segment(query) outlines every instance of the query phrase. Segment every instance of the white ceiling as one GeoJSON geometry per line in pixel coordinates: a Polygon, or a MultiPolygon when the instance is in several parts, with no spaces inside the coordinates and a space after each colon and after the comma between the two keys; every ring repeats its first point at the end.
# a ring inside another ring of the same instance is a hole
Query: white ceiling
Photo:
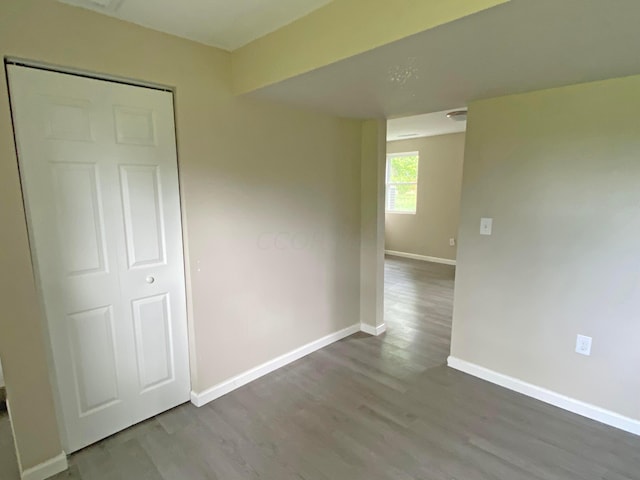
{"type": "Polygon", "coordinates": [[[251,94],[261,98],[285,102],[347,117],[372,118],[404,116],[437,111],[468,104],[472,100],[640,73],[640,56],[637,51],[640,44],[640,0],[513,0],[508,3],[379,48],[263,89],[251,94]]]}
{"type": "Polygon", "coordinates": [[[405,140],[415,138],[457,133],[466,131],[466,121],[455,121],[447,117],[447,113],[454,111],[467,110],[463,107],[431,113],[391,119],[387,123],[387,141],[405,140]]]}
{"type": "Polygon", "coordinates": [[[333,0],[58,0],[63,3],[86,8],[136,24],[227,50],[234,50],[287,24],[331,2],[333,0]]]}

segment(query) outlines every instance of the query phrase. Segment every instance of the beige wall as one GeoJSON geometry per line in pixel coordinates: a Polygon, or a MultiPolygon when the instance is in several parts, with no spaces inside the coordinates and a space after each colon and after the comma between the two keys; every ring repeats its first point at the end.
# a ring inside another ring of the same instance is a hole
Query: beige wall
{"type": "Polygon", "coordinates": [[[456,247],[450,246],[449,239],[457,237],[459,217],[465,137],[464,133],[452,134],[391,142],[387,143],[387,153],[419,152],[418,194],[416,214],[386,214],[385,223],[385,248],[389,250],[452,260],[456,260],[456,247]]]}
{"type": "Polygon", "coordinates": [[[640,347],[640,142],[638,107],[640,99],[640,76],[480,101],[471,105],[467,133],[453,327],[452,356],[640,421],[640,347]],[[594,337],[591,358],[574,353],[577,333],[594,337]],[[482,216],[494,217],[493,236],[479,236],[479,223],[482,216]]]}
{"type": "MultiPolygon", "coordinates": [[[[0,3],[0,54],[173,86],[177,88],[176,107],[180,170],[187,249],[193,390],[199,392],[288,351],[359,321],[360,259],[360,186],[361,122],[338,119],[231,96],[230,54],[49,0],[5,0],[0,3]]],[[[45,357],[41,315],[33,282],[11,125],[5,77],[0,82],[0,294],[0,351],[8,387],[17,442],[24,469],[44,461],[60,453],[45,357]]]]}

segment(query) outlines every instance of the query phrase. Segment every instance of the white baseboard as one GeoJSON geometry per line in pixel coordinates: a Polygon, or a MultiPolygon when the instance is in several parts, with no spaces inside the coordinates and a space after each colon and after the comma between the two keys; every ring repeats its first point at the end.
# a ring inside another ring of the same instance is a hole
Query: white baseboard
{"type": "Polygon", "coordinates": [[[22,471],[21,476],[21,480],[44,480],[64,471],[68,469],[67,455],[63,452],[59,454],[59,455],[31,468],[22,471]]]}
{"type": "Polygon", "coordinates": [[[424,261],[443,264],[456,266],[456,260],[447,259],[441,258],[402,252],[387,250],[385,250],[385,254],[388,255],[419,260],[424,261]]]}
{"type": "Polygon", "coordinates": [[[586,403],[558,393],[523,381],[488,369],[451,356],[448,359],[448,366],[455,369],[511,390],[599,422],[636,435],[640,435],[640,420],[629,418],[609,410],[586,403]]]}
{"type": "Polygon", "coordinates": [[[387,328],[385,323],[376,327],[366,324],[362,323],[360,327],[360,330],[365,333],[375,336],[378,336],[385,332],[387,328]]]}
{"type": "Polygon", "coordinates": [[[226,394],[305,356],[360,331],[362,325],[356,324],[342,330],[326,336],[283,355],[216,385],[200,393],[195,392],[191,392],[191,401],[195,406],[200,407],[226,394]]]}

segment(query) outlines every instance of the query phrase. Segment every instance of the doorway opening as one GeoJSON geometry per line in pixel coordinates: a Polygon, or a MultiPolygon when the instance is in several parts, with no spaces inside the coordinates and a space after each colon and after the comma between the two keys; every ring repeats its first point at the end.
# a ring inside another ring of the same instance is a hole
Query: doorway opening
{"type": "Polygon", "coordinates": [[[462,175],[466,126],[466,115],[450,113],[466,110],[457,108],[444,111],[394,119],[387,121],[387,150],[385,178],[385,322],[391,335],[396,335],[413,344],[419,344],[434,366],[444,364],[450,352],[451,325],[462,175]]]}

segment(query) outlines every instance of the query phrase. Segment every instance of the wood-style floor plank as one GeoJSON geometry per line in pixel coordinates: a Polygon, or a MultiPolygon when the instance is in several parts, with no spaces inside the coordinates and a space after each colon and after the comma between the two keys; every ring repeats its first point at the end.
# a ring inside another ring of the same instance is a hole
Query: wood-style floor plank
{"type": "Polygon", "coordinates": [[[199,409],[186,404],[105,440],[70,457],[71,469],[56,479],[107,480],[143,479],[246,480],[414,480],[640,480],[640,438],[580,417],[445,367],[449,352],[453,296],[454,267],[390,257],[386,259],[385,318],[389,331],[378,338],[359,333],[293,363],[199,409]]]}

